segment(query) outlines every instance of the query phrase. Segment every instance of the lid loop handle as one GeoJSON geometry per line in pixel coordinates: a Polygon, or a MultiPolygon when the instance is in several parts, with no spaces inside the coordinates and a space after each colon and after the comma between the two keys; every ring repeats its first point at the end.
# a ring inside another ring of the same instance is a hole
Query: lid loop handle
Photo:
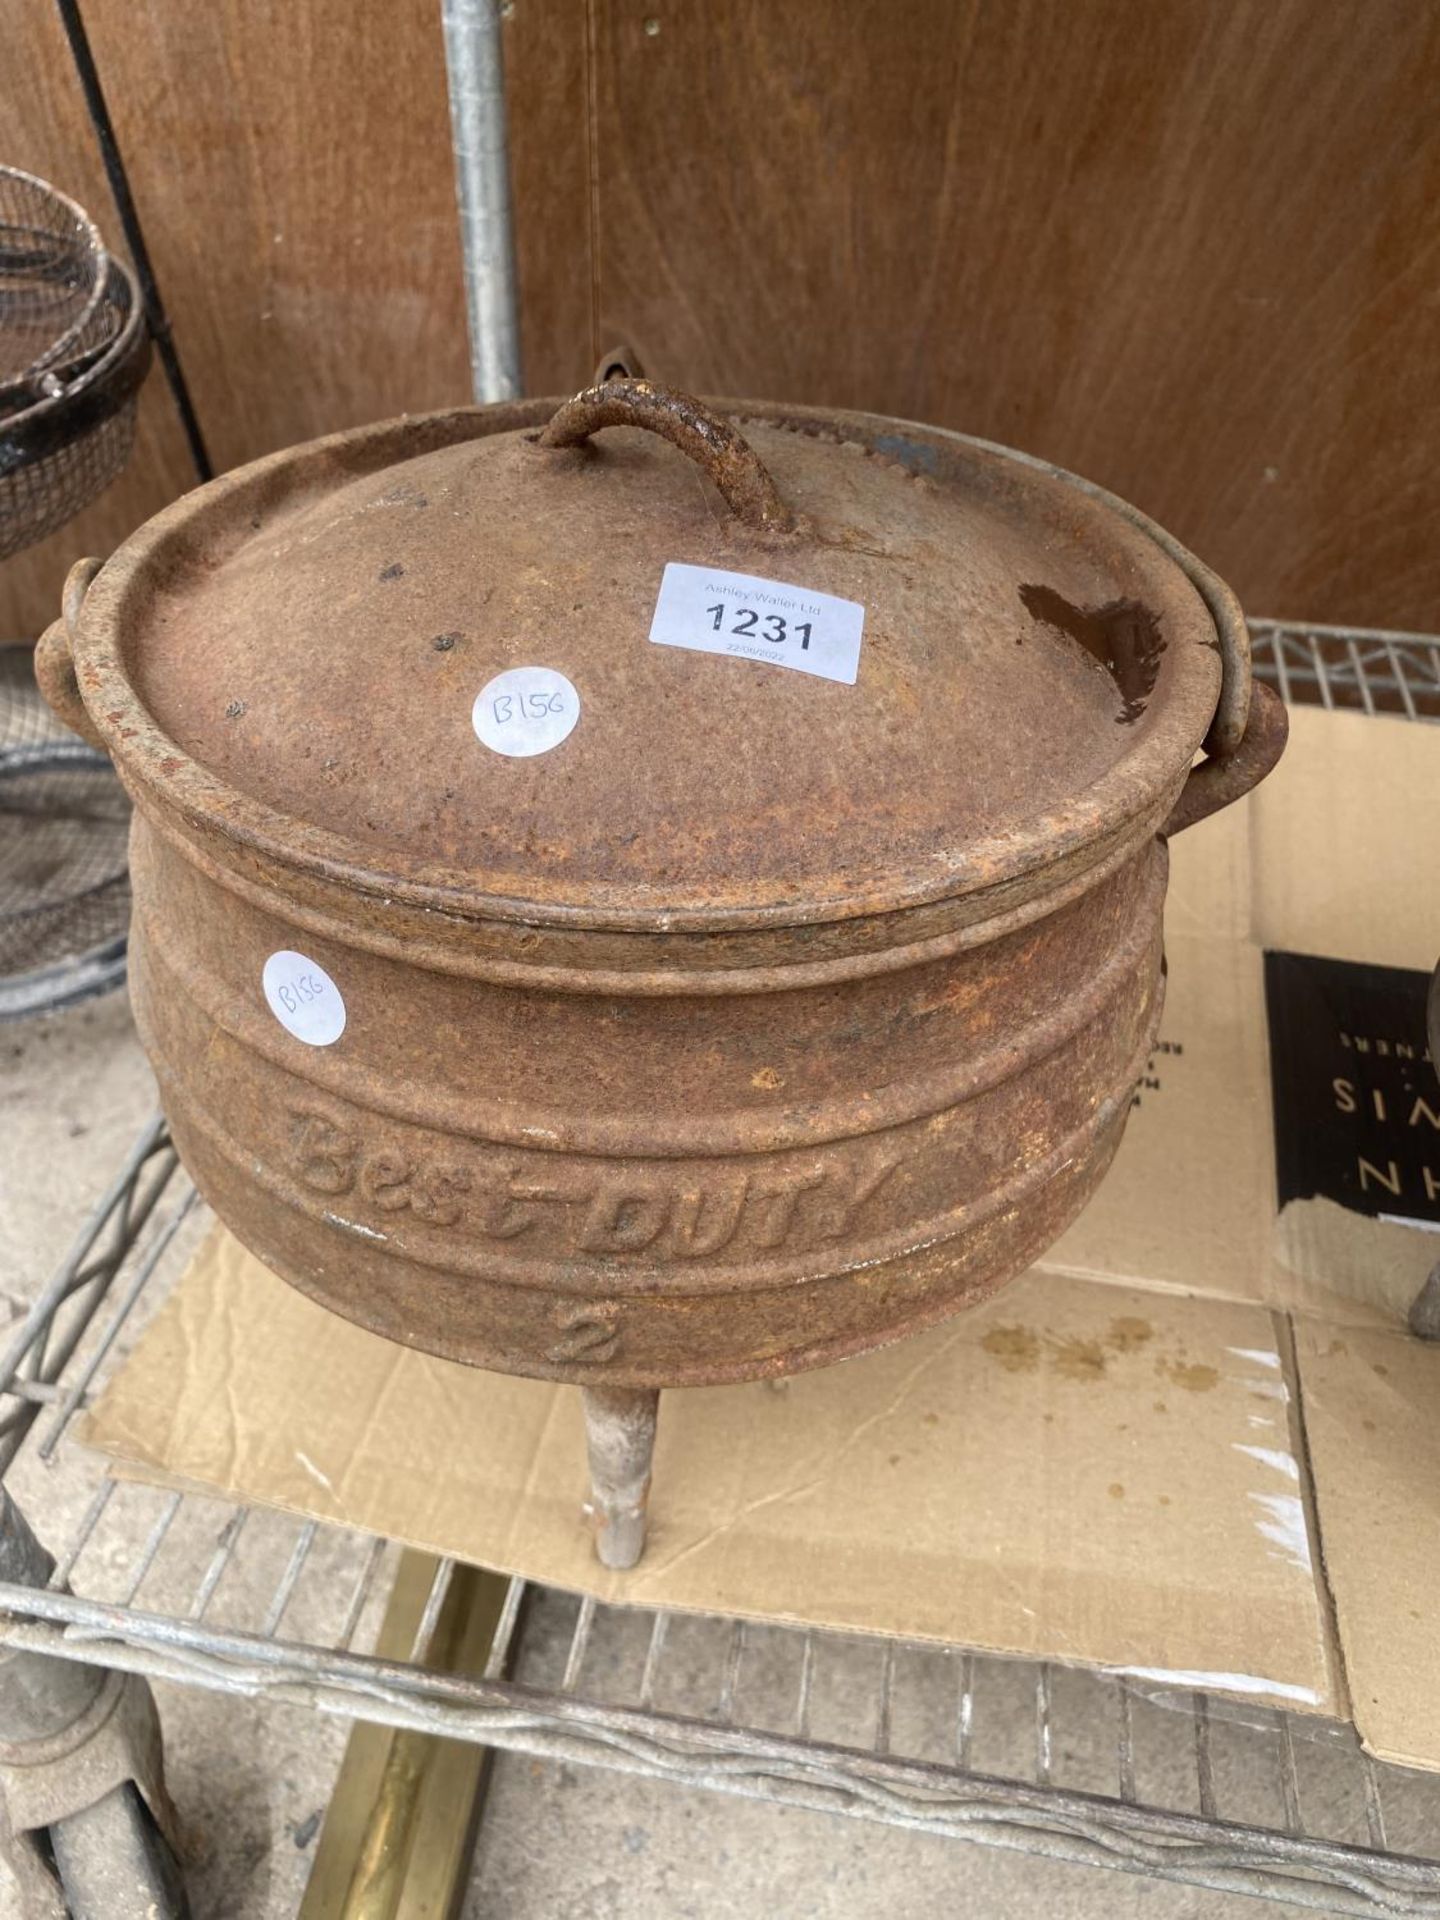
{"type": "Polygon", "coordinates": [[[754,450],[735,429],[692,397],[639,378],[616,378],[584,390],[561,405],[539,436],[539,445],[549,448],[577,447],[596,432],[609,427],[637,427],[659,434],[697,463],[710,478],[736,517],[756,532],[788,532],[794,528],[794,518],[754,450]]]}
{"type": "Polygon", "coordinates": [[[1167,838],[1241,798],[1261,781],[1279,761],[1288,734],[1288,716],[1282,699],[1268,685],[1258,681],[1253,684],[1246,727],[1234,752],[1224,756],[1210,754],[1191,770],[1172,811],[1161,830],[1167,838]]]}
{"type": "Polygon", "coordinates": [[[109,750],[89,715],[78,684],[73,653],[73,644],[84,597],[102,565],[101,559],[91,557],[75,561],[64,583],[61,618],[44,631],[35,647],[34,672],[42,696],[60,722],[103,753],[109,750]]]}

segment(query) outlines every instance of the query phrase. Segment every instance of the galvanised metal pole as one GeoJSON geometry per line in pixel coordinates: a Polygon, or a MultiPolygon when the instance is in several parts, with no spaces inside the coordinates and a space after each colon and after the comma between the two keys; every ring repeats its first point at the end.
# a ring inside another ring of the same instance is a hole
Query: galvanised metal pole
{"type": "Polygon", "coordinates": [[[497,0],[443,0],[441,9],[447,66],[469,332],[473,394],[478,403],[517,399],[522,390],[516,273],[508,159],[504,75],[497,0]]]}

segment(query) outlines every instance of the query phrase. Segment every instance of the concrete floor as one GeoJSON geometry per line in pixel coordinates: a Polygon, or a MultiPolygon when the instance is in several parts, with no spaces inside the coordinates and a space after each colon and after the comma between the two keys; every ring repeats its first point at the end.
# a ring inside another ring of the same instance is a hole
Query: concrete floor
{"type": "MultiPolygon", "coordinates": [[[[995,1851],[838,1816],[787,1809],[595,1770],[502,1756],[495,1766],[464,1919],[586,1916],[586,1920],[679,1920],[679,1916],[820,1916],[864,1920],[934,1913],[1097,1915],[1202,1920],[1303,1911],[995,1851]]],[[[7,1149],[0,1186],[0,1332],[24,1310],[153,1107],[153,1090],[122,999],[117,997],[44,1022],[0,1028],[0,1077],[7,1149]]],[[[296,1912],[345,1737],[343,1724],[196,1691],[159,1687],[171,1786],[191,1837],[190,1886],[200,1920],[279,1920],[296,1912]]],[[[27,1462],[17,1490],[43,1536],[59,1537],[89,1493],[91,1462],[49,1476],[27,1462]]],[[[574,1602],[547,1595],[525,1629],[522,1671],[542,1684],[562,1658],[574,1602]]],[[[1225,1811],[1267,1818],[1274,1789],[1264,1757],[1241,1741],[1224,1774],[1225,1811]]],[[[671,1686],[701,1702],[713,1682],[715,1654],[702,1621],[670,1657],[671,1686]]],[[[1348,1838],[1357,1816],[1338,1785],[1327,1785],[1324,1750],[1316,1749],[1306,1815],[1348,1838]]],[[[840,1645],[834,1655],[836,1700],[868,1693],[875,1648],[840,1645]]],[[[1080,1703],[1056,1763],[1085,1785],[1090,1746],[1103,1740],[1080,1703]]],[[[997,1757],[1031,1739],[1031,1704],[1022,1689],[996,1719],[997,1757]]],[[[1410,1844],[1440,1833],[1440,1784],[1419,1783],[1410,1844]]],[[[604,1688],[607,1663],[626,1659],[622,1633],[611,1647],[600,1635],[587,1659],[586,1686],[604,1688]]],[[[1155,1748],[1162,1774],[1179,1755],[1182,1729],[1160,1721],[1155,1748]]],[[[235,1578],[267,1593],[274,1574],[239,1562],[235,1578]]],[[[0,1920],[19,1915],[12,1886],[0,1877],[0,1920]]],[[[164,1607],[164,1578],[145,1603],[164,1607]]]]}
{"type": "MultiPolygon", "coordinates": [[[[0,1185],[0,1337],[53,1270],[156,1105],[154,1088],[122,995],[113,995],[56,1017],[0,1026],[0,1096],[5,1146],[0,1185]]],[[[193,1851],[190,1876],[199,1918],[293,1915],[308,1871],[308,1854],[291,1837],[323,1805],[344,1745],[345,1729],[298,1712],[272,1712],[243,1701],[163,1686],[157,1688],[167,1746],[169,1775],[193,1851]]],[[[56,1472],[39,1467],[26,1450],[15,1470],[15,1490],[43,1541],[61,1546],[90,1496],[95,1471],[68,1459],[56,1472]]],[[[18,1920],[20,1910],[9,1877],[0,1866],[0,1920],[18,1920]]],[[[147,1599],[163,1608],[168,1594],[163,1584],[147,1591],[147,1599]]]]}

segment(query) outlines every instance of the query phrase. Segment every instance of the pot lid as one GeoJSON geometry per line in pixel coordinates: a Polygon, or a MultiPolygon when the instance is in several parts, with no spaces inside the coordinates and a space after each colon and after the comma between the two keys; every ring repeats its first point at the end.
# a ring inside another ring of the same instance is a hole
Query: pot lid
{"type": "MultiPolygon", "coordinates": [[[[134,539],[91,590],[83,630],[114,614],[124,681],[190,811],[207,807],[284,859],[323,857],[375,891],[416,886],[511,917],[662,928],[850,917],[975,889],[1044,862],[1056,836],[1098,834],[1172,797],[1213,717],[1221,679],[1214,622],[1184,568],[1147,524],[1056,471],[963,437],[870,416],[721,403],[719,411],[628,379],[556,404],[473,410],[370,428],[271,457],[180,502],[134,539]]],[[[112,738],[123,713],[95,713],[112,738]]]]}

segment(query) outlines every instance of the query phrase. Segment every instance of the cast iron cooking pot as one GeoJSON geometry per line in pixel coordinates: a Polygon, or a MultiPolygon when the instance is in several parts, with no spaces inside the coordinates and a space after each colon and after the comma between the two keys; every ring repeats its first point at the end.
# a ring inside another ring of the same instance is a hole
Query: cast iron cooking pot
{"type": "Polygon", "coordinates": [[[1166,837],[1246,792],[1280,755],[1284,708],[1251,677],[1246,627],[1232,594],[1162,531],[1107,493],[1031,458],[952,433],[868,415],[694,399],[627,377],[567,400],[460,410],[367,427],[279,453],[197,490],[152,519],[102,567],[82,561],[36,664],[54,710],[111,754],[134,801],[132,987],[136,1016],[181,1154],[215,1211],[265,1263],[326,1306],[385,1336],[456,1360],[585,1386],[603,1554],[621,1564],[639,1551],[656,1388],[789,1373],[893,1340],[976,1301],[1034,1261],[1081,1209],[1114,1154],[1161,1012],[1166,837]]]}

